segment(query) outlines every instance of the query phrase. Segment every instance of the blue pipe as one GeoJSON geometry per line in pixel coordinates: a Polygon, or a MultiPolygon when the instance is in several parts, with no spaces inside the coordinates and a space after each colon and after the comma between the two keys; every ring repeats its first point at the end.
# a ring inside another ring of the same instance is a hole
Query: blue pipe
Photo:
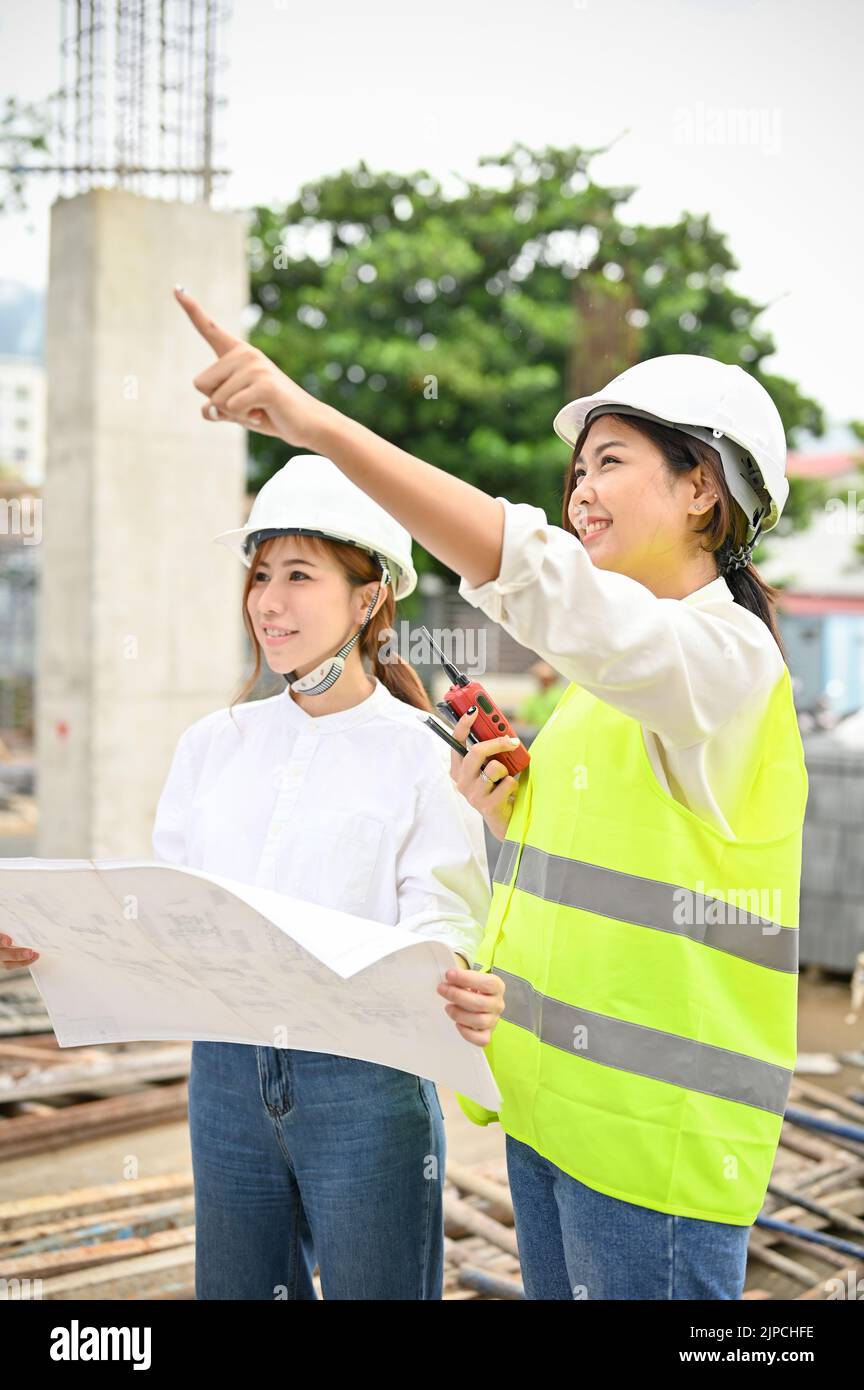
{"type": "Polygon", "coordinates": [[[757,1216],[755,1224],[779,1232],[792,1235],[815,1244],[826,1246],[859,1259],[864,1258],[864,1247],[849,1241],[819,1232],[771,1217],[757,1216]]]}
{"type": "Polygon", "coordinates": [[[785,1110],[785,1119],[791,1123],[833,1134],[864,1144],[864,1127],[848,1123],[843,1124],[814,1116],[803,1110],[790,1106],[785,1110]]]}

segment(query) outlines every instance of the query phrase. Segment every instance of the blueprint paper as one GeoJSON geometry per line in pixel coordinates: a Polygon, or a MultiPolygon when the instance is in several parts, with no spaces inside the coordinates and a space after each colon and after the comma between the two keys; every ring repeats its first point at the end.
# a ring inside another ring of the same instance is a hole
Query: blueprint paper
{"type": "Polygon", "coordinates": [[[461,1038],[435,987],[456,960],[450,948],[402,929],[198,870],[148,860],[0,859],[0,929],[16,943],[41,952],[30,968],[61,1047],[136,1040],[202,1040],[289,1047],[353,1057],[427,1077],[496,1110],[502,1101],[483,1050],[461,1038]]]}

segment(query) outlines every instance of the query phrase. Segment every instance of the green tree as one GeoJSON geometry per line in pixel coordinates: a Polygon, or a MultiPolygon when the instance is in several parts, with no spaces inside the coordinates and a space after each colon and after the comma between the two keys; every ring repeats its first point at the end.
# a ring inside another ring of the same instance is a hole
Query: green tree
{"type": "MultiPolygon", "coordinates": [[[[630,363],[665,352],[702,353],[744,366],[772,392],[790,440],[798,428],[823,433],[822,409],[792,382],[762,369],[775,344],[757,320],[766,307],[737,293],[727,282],[737,266],[723,236],[705,216],[687,214],[677,224],[655,227],[625,225],[618,214],[635,189],[600,186],[589,174],[590,159],[602,150],[547,148],[538,152],[516,143],[508,152],[481,160],[482,176],[451,192],[426,172],[376,174],[365,164],[310,183],[285,208],[256,207],[250,233],[252,298],[260,313],[251,340],[310,391],[410,451],[494,494],[541,505],[553,521],[560,520],[567,447],[552,433],[551,420],[564,401],[594,389],[630,363]]],[[[286,458],[285,446],[267,437],[253,436],[253,486],[258,487],[286,458]]],[[[793,479],[787,525],[802,526],[809,510],[810,489],[793,479]]],[[[440,565],[417,546],[419,568],[440,570],[440,565]]]]}
{"type": "Polygon", "coordinates": [[[51,118],[47,104],[22,104],[12,97],[7,97],[0,119],[0,212],[24,210],[28,156],[34,152],[47,153],[51,118]]]}

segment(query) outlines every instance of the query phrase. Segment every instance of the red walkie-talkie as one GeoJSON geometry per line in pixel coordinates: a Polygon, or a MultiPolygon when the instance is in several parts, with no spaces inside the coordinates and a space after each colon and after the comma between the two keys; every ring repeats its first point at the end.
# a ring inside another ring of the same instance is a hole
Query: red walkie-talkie
{"type": "MultiPolygon", "coordinates": [[[[421,627],[421,631],[426,635],[448,676],[454,682],[437,708],[455,725],[472,705],[479,707],[469,735],[469,742],[473,743],[503,736],[517,736],[514,729],[483,686],[477,681],[472,681],[446,658],[426,627],[421,627]]],[[[529,766],[530,758],[527,749],[521,744],[512,751],[497,751],[493,756],[507,768],[508,773],[515,776],[529,766]]]]}

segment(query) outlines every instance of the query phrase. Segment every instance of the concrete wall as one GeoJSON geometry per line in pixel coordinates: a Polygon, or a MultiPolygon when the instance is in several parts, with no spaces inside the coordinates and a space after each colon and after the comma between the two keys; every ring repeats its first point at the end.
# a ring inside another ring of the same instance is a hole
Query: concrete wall
{"type": "Polygon", "coordinates": [[[864,950],[864,749],[845,748],[829,732],[805,736],[804,745],[809,781],[809,792],[804,829],[800,916],[800,961],[842,971],[852,971],[858,954],[864,950]]]}
{"type": "Polygon", "coordinates": [[[238,612],[244,568],[211,537],[242,522],[247,435],[238,426],[206,424],[191,379],[214,359],[173,298],[172,285],[182,283],[227,327],[237,333],[248,296],[244,219],[199,205],[164,202],[117,190],[97,190],[53,204],[47,324],[47,446],[38,645],[36,738],[39,767],[39,857],[151,857],[150,836],[155,807],[178,736],[196,718],[229,702],[241,674],[244,635],[238,612]]]}

